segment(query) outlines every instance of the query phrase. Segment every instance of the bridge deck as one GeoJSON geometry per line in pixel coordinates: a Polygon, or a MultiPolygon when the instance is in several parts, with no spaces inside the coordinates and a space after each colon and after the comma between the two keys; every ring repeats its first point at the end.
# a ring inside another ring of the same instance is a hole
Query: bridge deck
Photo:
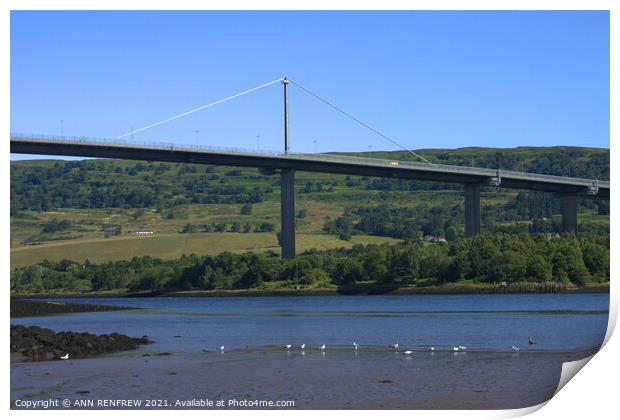
{"type": "Polygon", "coordinates": [[[139,143],[122,140],[58,137],[16,134],[11,133],[11,153],[108,158],[189,163],[215,164],[219,165],[276,169],[292,169],[304,171],[410,179],[467,184],[492,185],[499,174],[500,187],[584,195],[594,198],[609,199],[610,183],[605,181],[480,168],[421,163],[415,162],[367,158],[334,154],[285,154],[256,151],[252,152],[231,148],[213,148],[165,143],[139,143]]]}

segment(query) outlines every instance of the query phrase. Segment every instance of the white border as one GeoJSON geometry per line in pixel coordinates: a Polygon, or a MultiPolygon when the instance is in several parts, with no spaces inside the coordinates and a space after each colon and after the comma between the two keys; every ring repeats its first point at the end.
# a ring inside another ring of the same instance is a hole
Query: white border
{"type": "MultiPolygon", "coordinates": [[[[610,43],[611,87],[611,139],[618,139],[617,112],[618,85],[613,75],[618,73],[618,20],[619,1],[552,1],[515,0],[497,1],[411,1],[405,2],[389,0],[374,2],[363,0],[352,2],[333,0],[298,1],[294,3],[281,1],[218,1],[180,0],[173,1],[153,0],[149,1],[129,0],[52,1],[36,0],[4,0],[0,5],[0,48],[2,59],[2,116],[0,120],[1,132],[8,134],[10,130],[10,77],[9,73],[10,53],[10,10],[133,10],[146,9],[173,10],[233,10],[237,9],[258,10],[338,10],[353,9],[376,10],[390,9],[399,10],[610,10],[611,38],[610,43]]],[[[616,385],[618,366],[615,354],[619,354],[618,338],[610,339],[617,320],[618,304],[618,289],[612,280],[610,317],[605,346],[579,375],[579,379],[569,382],[549,403],[527,409],[496,411],[434,411],[390,412],[385,414],[393,417],[440,418],[494,418],[513,417],[535,412],[534,417],[543,419],[556,418],[610,417],[611,413],[617,413],[617,396],[616,385]]],[[[347,415],[361,419],[384,415],[377,411],[309,411],[301,412],[279,411],[252,412],[251,416],[261,419],[287,418],[293,416],[299,419],[347,415]]],[[[247,412],[223,412],[185,411],[181,413],[152,412],[147,415],[159,417],[174,415],[203,419],[207,417],[228,418],[247,416],[247,412]]],[[[43,412],[10,411],[10,415],[18,418],[29,418],[41,415],[51,418],[75,418],[83,416],[84,412],[53,411],[43,412]]],[[[8,272],[10,255],[9,242],[9,202],[5,199],[1,203],[5,221],[1,228],[6,241],[3,254],[4,273],[8,272]]],[[[9,363],[2,364],[2,408],[9,411],[10,389],[9,363]]],[[[97,411],[86,414],[93,418],[141,415],[136,412],[118,412],[97,411]]],[[[9,159],[4,159],[2,163],[5,176],[0,196],[9,198],[9,159]]],[[[3,336],[3,360],[9,361],[8,330],[9,324],[6,320],[3,336]]],[[[9,302],[8,283],[2,301],[4,313],[9,314],[9,302]]],[[[612,169],[616,167],[619,158],[616,148],[611,148],[612,169]]],[[[9,143],[7,139],[1,143],[5,156],[9,157],[9,143]]],[[[613,262],[618,255],[617,248],[612,244],[611,257],[613,262]]],[[[611,226],[611,237],[616,237],[616,228],[613,222],[611,226]]],[[[612,279],[618,271],[612,263],[611,274],[612,279]]],[[[612,206],[612,219],[619,212],[612,206]]]]}

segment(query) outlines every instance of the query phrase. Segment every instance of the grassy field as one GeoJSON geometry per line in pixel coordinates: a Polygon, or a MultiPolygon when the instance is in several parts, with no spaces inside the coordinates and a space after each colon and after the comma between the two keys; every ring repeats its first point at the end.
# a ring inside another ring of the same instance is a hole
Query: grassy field
{"type": "MultiPolygon", "coordinates": [[[[126,236],[49,242],[39,245],[15,247],[11,251],[11,268],[29,265],[44,260],[57,261],[64,258],[82,262],[87,259],[97,263],[114,260],[129,259],[135,256],[149,256],[167,259],[177,258],[183,254],[214,255],[227,251],[236,252],[256,251],[261,252],[269,250],[280,253],[275,233],[224,233],[158,234],[146,237],[126,236]]],[[[314,234],[297,234],[297,251],[300,252],[311,248],[324,249],[343,247],[351,247],[356,244],[393,242],[397,241],[391,238],[356,235],[349,241],[343,241],[333,236],[314,234]]]]}

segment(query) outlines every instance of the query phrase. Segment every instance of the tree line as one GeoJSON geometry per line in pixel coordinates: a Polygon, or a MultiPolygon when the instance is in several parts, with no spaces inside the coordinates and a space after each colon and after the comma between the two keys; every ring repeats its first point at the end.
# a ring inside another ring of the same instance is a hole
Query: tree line
{"type": "Polygon", "coordinates": [[[609,281],[609,236],[591,236],[576,238],[573,234],[551,239],[542,234],[527,235],[494,234],[459,239],[447,244],[427,244],[413,240],[393,244],[371,245],[356,245],[349,249],[340,248],[325,251],[309,250],[291,260],[282,260],[275,252],[237,254],[226,252],[216,256],[185,255],[175,261],[148,257],[135,257],[130,260],[103,263],[79,262],[64,259],[58,262],[44,261],[40,263],[11,270],[11,293],[124,290],[135,291],[221,290],[265,287],[310,287],[372,285],[408,286],[437,285],[470,281],[482,283],[547,282],[581,286],[594,282],[599,283],[609,281]]]}
{"type": "MultiPolygon", "coordinates": [[[[335,235],[344,240],[349,240],[352,235],[363,234],[408,239],[413,239],[428,235],[444,238],[451,241],[463,234],[459,228],[464,218],[464,204],[445,206],[422,204],[415,207],[394,207],[384,204],[375,207],[363,206],[348,209],[339,217],[326,220],[323,227],[324,232],[335,235]]],[[[533,191],[520,193],[503,205],[484,205],[480,211],[484,229],[493,233],[556,233],[562,230],[560,218],[552,219],[552,215],[560,213],[559,199],[552,194],[533,191]]],[[[609,202],[582,198],[579,202],[579,208],[595,209],[599,215],[609,215],[609,202]]],[[[600,234],[608,234],[607,226],[583,224],[579,226],[579,231],[600,234]]]]}

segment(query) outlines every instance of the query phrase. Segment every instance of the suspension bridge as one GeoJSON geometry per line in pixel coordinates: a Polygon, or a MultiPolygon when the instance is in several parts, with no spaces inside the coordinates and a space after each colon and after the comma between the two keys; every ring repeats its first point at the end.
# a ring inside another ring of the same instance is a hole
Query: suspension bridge
{"type": "Polygon", "coordinates": [[[11,133],[10,144],[11,153],[121,159],[202,164],[259,168],[264,174],[281,175],[281,229],[280,242],[282,249],[282,257],[289,259],[295,257],[295,171],[301,171],[433,181],[462,184],[464,189],[465,219],[465,233],[470,236],[480,233],[480,191],[483,186],[541,191],[556,194],[560,199],[563,231],[577,233],[578,198],[610,200],[610,183],[605,181],[483,168],[436,164],[404,146],[398,141],[344,110],[340,107],[290,78],[283,77],[222,99],[108,139],[17,133],[11,133]],[[284,113],[283,130],[284,148],[282,152],[253,151],[230,147],[205,146],[158,142],[143,142],[128,140],[132,135],[220,104],[279,82],[283,84],[284,113]],[[288,122],[288,84],[293,84],[312,96],[413,156],[417,161],[380,159],[325,153],[316,154],[291,153],[288,122]]]}

